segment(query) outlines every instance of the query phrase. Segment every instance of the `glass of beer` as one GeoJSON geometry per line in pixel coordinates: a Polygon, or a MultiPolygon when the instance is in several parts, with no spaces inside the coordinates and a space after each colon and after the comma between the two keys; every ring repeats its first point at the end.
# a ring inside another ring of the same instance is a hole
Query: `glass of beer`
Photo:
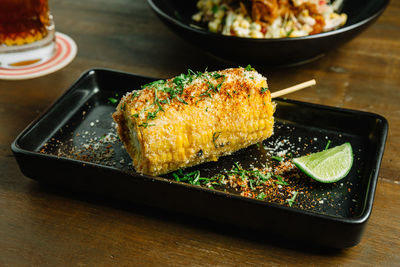
{"type": "Polygon", "coordinates": [[[51,58],[55,51],[55,29],[53,20],[49,11],[48,0],[0,0],[0,68],[18,68],[18,67],[36,64],[43,62],[51,58]]]}

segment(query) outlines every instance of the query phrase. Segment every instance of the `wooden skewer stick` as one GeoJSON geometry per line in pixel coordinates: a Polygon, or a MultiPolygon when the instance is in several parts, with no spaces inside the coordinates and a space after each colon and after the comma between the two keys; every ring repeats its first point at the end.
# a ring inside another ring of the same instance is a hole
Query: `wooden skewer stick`
{"type": "Polygon", "coordinates": [[[274,98],[287,94],[303,89],[312,86],[316,84],[315,78],[311,80],[307,81],[290,87],[276,92],[273,92],[271,95],[272,98],[274,98]]]}

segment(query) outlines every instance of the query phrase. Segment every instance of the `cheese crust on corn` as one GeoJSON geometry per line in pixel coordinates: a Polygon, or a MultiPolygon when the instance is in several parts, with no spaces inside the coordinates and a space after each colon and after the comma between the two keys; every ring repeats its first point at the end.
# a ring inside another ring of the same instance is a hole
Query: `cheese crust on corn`
{"type": "Polygon", "coordinates": [[[117,131],[127,151],[131,156],[133,165],[137,172],[150,175],[158,175],[210,161],[215,161],[221,156],[230,154],[238,150],[262,141],[272,135],[273,131],[275,105],[272,101],[266,78],[250,67],[245,68],[234,68],[212,72],[196,73],[191,71],[171,79],[158,81],[142,86],[142,90],[136,90],[125,95],[121,100],[113,117],[117,125],[117,131]]]}

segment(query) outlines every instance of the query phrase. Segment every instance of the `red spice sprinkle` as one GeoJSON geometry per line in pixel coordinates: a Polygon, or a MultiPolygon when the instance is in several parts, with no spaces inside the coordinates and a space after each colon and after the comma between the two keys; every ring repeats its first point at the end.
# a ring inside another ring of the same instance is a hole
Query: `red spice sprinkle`
{"type": "MultiPolygon", "coordinates": [[[[281,162],[269,159],[268,155],[257,169],[252,164],[248,169],[244,169],[238,162],[230,171],[219,173],[221,179],[211,180],[216,176],[211,177],[209,182],[200,185],[231,193],[238,194],[242,196],[283,205],[297,208],[325,213],[335,213],[347,217],[349,211],[342,203],[349,199],[357,199],[357,196],[349,196],[352,191],[353,184],[347,182],[347,186],[342,189],[346,191],[331,191],[327,185],[318,183],[311,179],[294,167],[289,158],[298,153],[287,137],[283,140],[270,141],[269,145],[274,149],[267,149],[263,144],[260,148],[268,151],[267,156],[270,152],[283,158],[281,162]],[[293,202],[289,201],[293,198],[293,202]]],[[[119,167],[129,171],[133,170],[132,165],[125,164],[121,158],[117,159],[115,149],[121,145],[117,138],[114,127],[112,127],[111,132],[104,134],[104,132],[96,134],[89,131],[83,131],[79,133],[71,132],[71,138],[64,141],[65,143],[53,138],[40,149],[39,153],[51,154],[61,157],[71,158],[88,162],[111,166],[121,163],[119,167]]],[[[353,202],[354,208],[350,210],[350,214],[356,214],[358,209],[357,202],[353,202]]],[[[301,137],[304,142],[312,143],[314,141],[301,137]]],[[[308,143],[303,143],[304,151],[308,147],[308,143]]],[[[84,162],[82,166],[88,165],[84,162]]]]}

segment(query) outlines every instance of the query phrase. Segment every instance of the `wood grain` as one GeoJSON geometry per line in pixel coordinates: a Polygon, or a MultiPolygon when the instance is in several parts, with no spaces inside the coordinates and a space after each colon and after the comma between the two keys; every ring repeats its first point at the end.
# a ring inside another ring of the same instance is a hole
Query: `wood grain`
{"type": "Polygon", "coordinates": [[[389,120],[389,132],[372,214],[361,243],[355,247],[343,250],[330,250],[312,247],[301,247],[297,244],[275,240],[262,240],[179,217],[158,210],[148,209],[128,203],[121,203],[95,196],[80,195],[41,185],[24,177],[20,171],[10,149],[10,144],[19,132],[51,105],[85,70],[96,67],[106,67],[156,77],[171,77],[187,69],[203,70],[207,67],[211,70],[229,67],[224,63],[202,53],[174,35],[156,18],[145,1],[67,0],[50,1],[50,7],[54,16],[57,30],[71,36],[78,44],[78,55],[72,63],[60,71],[40,78],[24,81],[0,81],[0,266],[87,266],[134,265],[191,265],[198,266],[219,265],[223,266],[264,265],[398,265],[400,261],[400,162],[398,158],[400,147],[400,12],[400,1],[392,1],[382,17],[372,26],[355,39],[318,60],[305,65],[283,69],[273,69],[256,66],[257,70],[267,76],[271,90],[283,88],[311,79],[317,79],[317,86],[291,94],[287,98],[310,102],[377,113],[389,120]]]}

